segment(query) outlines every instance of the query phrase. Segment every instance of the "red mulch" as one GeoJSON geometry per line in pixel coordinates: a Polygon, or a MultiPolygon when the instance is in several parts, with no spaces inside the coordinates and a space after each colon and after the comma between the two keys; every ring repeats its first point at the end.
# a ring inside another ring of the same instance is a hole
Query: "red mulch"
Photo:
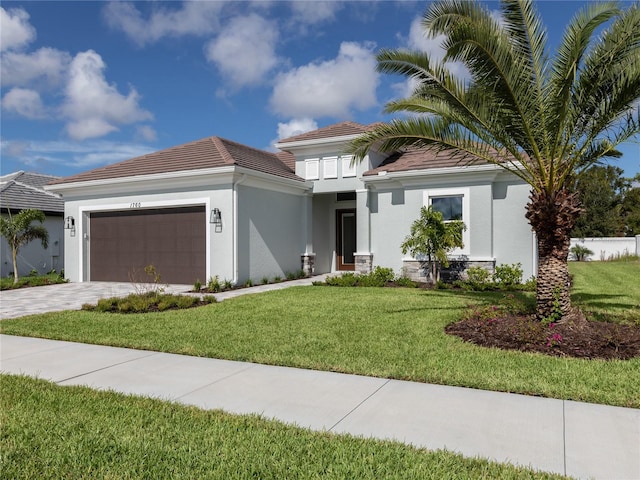
{"type": "Polygon", "coordinates": [[[577,310],[567,320],[560,323],[544,324],[531,315],[518,315],[502,313],[494,318],[489,318],[485,315],[472,314],[467,318],[449,325],[445,329],[446,333],[460,337],[464,340],[481,346],[540,353],[555,356],[562,356],[590,359],[613,359],[626,360],[640,356],[640,326],[609,323],[588,320],[577,310]]]}

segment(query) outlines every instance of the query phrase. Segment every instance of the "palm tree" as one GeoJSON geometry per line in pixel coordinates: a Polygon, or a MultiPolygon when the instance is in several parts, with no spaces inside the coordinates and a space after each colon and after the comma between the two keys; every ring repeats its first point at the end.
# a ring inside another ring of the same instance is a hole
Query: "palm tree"
{"type": "Polygon", "coordinates": [[[406,237],[401,246],[402,254],[410,253],[413,257],[420,256],[426,257],[430,280],[434,283],[440,281],[440,266],[447,268],[449,264],[447,254],[451,249],[464,247],[463,240],[463,231],[467,229],[462,221],[444,222],[442,213],[430,207],[421,207],[420,216],[411,226],[410,235],[406,237]]]}
{"type": "Polygon", "coordinates": [[[539,15],[530,0],[502,0],[500,18],[476,1],[441,0],[432,4],[423,17],[422,25],[429,36],[445,35],[445,61],[463,62],[470,74],[470,81],[454,77],[442,63],[433,62],[426,53],[400,50],[383,50],[377,54],[379,71],[411,77],[418,84],[410,97],[390,102],[386,107],[386,112],[403,112],[411,114],[377,127],[353,141],[349,149],[358,161],[363,159],[372,147],[385,153],[408,147],[430,147],[462,155],[465,163],[480,159],[499,166],[527,182],[532,188],[526,216],[537,236],[539,263],[537,275],[537,316],[543,319],[560,308],[563,319],[570,313],[568,258],[571,229],[582,210],[571,186],[579,172],[607,157],[620,157],[617,146],[640,133],[640,9],[637,3],[623,11],[616,2],[592,2],[572,18],[553,59],[549,57],[546,34],[539,15]]]}
{"type": "Polygon", "coordinates": [[[13,216],[8,208],[8,217],[0,216],[0,232],[7,241],[12,250],[13,269],[14,277],[14,283],[18,282],[19,278],[17,262],[17,255],[20,247],[36,239],[40,239],[44,249],[48,248],[48,232],[44,226],[40,225],[31,225],[34,221],[38,221],[42,224],[45,219],[45,215],[41,210],[33,209],[25,209],[13,216]]]}

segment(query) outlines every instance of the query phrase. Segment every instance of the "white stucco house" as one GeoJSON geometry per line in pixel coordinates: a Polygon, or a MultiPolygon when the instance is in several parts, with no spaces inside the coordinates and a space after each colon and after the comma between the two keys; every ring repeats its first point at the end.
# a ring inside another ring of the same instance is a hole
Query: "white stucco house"
{"type": "MultiPolygon", "coordinates": [[[[24,209],[32,208],[42,210],[45,214],[44,226],[49,234],[49,244],[47,249],[43,248],[40,241],[36,240],[25,245],[18,250],[17,266],[19,276],[25,276],[34,270],[41,274],[54,270],[59,271],[64,268],[63,225],[64,201],[60,195],[44,190],[44,186],[48,183],[59,179],[59,177],[31,172],[17,171],[0,177],[0,213],[4,216],[9,214],[13,215],[24,209]]],[[[4,277],[13,275],[12,251],[7,241],[1,236],[0,241],[0,274],[4,277]]]]}
{"type": "Polygon", "coordinates": [[[403,268],[416,278],[421,274],[418,261],[402,255],[400,246],[422,206],[431,204],[444,213],[446,219],[461,218],[467,226],[462,250],[451,253],[468,264],[480,264],[491,268],[497,264],[521,262],[525,278],[535,273],[536,261],[534,237],[524,215],[530,187],[498,167],[480,162],[466,167],[446,154],[425,150],[402,151],[389,156],[373,152],[358,165],[352,165],[351,157],[343,153],[346,144],[371,126],[343,122],[279,141],[277,153],[266,152],[217,137],[210,137],[51,182],[46,189],[64,196],[67,227],[65,234],[65,275],[72,281],[128,281],[132,271],[153,263],[164,282],[191,284],[197,279],[203,282],[213,276],[236,283],[283,275],[303,269],[309,274],[348,270],[367,271],[376,266],[392,267],[398,274],[403,268]]]}

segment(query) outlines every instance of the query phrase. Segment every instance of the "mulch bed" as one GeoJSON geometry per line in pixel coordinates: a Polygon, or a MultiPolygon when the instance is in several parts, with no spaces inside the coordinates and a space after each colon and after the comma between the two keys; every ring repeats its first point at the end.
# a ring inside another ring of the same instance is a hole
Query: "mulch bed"
{"type": "Polygon", "coordinates": [[[502,314],[493,318],[486,318],[486,315],[471,315],[467,318],[449,325],[445,329],[446,333],[460,337],[464,340],[480,346],[540,353],[554,356],[590,359],[613,359],[626,360],[640,356],[640,326],[609,323],[587,320],[577,309],[569,319],[560,323],[544,324],[531,315],[502,314]]]}

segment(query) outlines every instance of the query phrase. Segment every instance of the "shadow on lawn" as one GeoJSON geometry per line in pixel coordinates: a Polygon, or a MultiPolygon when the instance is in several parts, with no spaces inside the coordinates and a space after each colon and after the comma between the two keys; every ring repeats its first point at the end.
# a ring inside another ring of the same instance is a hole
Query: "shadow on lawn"
{"type": "Polygon", "coordinates": [[[640,298],[635,305],[632,301],[618,302],[614,303],[608,300],[628,297],[624,295],[600,294],[576,293],[572,295],[572,302],[582,305],[583,309],[589,310],[594,308],[607,310],[612,309],[627,310],[638,309],[640,306],[640,298]]]}

